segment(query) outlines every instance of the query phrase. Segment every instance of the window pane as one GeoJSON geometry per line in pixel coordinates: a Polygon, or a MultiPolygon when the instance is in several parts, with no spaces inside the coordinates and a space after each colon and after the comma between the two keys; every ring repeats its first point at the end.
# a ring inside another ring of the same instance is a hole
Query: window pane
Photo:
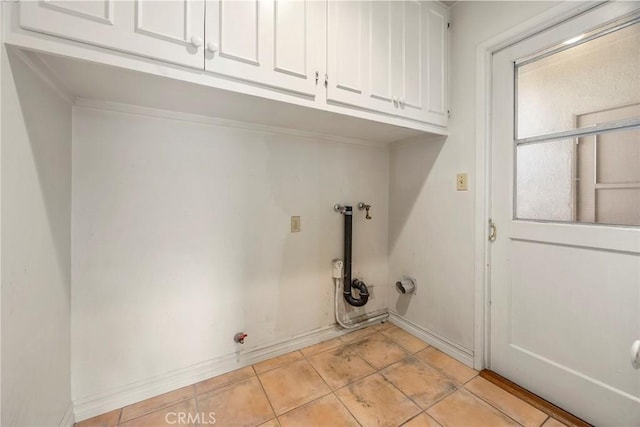
{"type": "MultiPolygon", "coordinates": [[[[564,221],[620,225],[640,225],[640,128],[585,136],[575,139],[568,139],[516,146],[516,218],[521,219],[564,221]]],[[[628,107],[617,111],[628,111],[628,107]]]]}
{"type": "Polygon", "coordinates": [[[516,148],[516,218],[523,219],[569,221],[573,221],[573,177],[572,152],[575,144],[572,139],[525,145],[521,145],[516,148]]]}
{"type": "Polygon", "coordinates": [[[640,103],[640,23],[636,23],[625,28],[578,45],[533,62],[517,67],[517,135],[518,139],[574,129],[588,125],[577,122],[576,116],[584,113],[640,103]]]}
{"type": "Polygon", "coordinates": [[[596,209],[597,215],[596,222],[603,224],[634,225],[640,225],[640,188],[634,188],[632,189],[622,189],[598,190],[596,198],[596,209]]]}

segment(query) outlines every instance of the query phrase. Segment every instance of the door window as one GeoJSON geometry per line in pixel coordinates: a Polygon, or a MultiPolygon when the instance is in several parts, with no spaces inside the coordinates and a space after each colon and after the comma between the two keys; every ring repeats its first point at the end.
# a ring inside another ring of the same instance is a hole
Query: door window
{"type": "Polygon", "coordinates": [[[561,44],[515,63],[516,92],[514,134],[516,163],[514,217],[518,219],[578,222],[623,225],[640,225],[640,18],[636,17],[584,34],[579,34],[561,44]]]}

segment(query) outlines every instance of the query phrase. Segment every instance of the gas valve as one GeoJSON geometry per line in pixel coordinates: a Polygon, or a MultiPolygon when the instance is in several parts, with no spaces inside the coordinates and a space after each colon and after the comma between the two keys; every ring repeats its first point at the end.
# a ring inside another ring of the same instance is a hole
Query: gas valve
{"type": "Polygon", "coordinates": [[[234,337],[234,341],[237,343],[244,344],[244,339],[248,336],[247,334],[243,332],[238,332],[240,333],[236,333],[234,337]]]}

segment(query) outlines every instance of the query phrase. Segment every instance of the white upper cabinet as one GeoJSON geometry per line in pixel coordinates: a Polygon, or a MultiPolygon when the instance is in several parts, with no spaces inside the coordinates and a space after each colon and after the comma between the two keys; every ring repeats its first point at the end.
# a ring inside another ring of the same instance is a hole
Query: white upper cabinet
{"type": "MultiPolygon", "coordinates": [[[[447,124],[447,63],[448,59],[447,10],[441,3],[427,1],[327,0],[24,0],[10,7],[18,7],[20,28],[87,44],[190,67],[201,71],[197,76],[192,72],[186,79],[197,78],[201,84],[216,86],[222,89],[258,95],[348,115],[445,132],[447,124]]],[[[59,44],[75,48],[79,46],[65,41],[59,44]]],[[[161,75],[170,70],[157,70],[161,75]]]]}
{"type": "Polygon", "coordinates": [[[391,13],[395,8],[392,2],[346,1],[335,2],[331,1],[328,5],[327,50],[327,71],[328,77],[327,100],[393,114],[396,112],[392,105],[392,89],[391,60],[392,44],[391,40],[392,28],[392,18],[391,13]]]}
{"type": "Polygon", "coordinates": [[[206,0],[206,46],[205,69],[211,72],[279,88],[314,97],[316,91],[316,53],[318,29],[318,17],[324,3],[316,1],[292,0],[252,0],[237,1],[206,0]]]}
{"type": "Polygon", "coordinates": [[[20,25],[24,28],[73,40],[196,68],[204,68],[204,20],[205,8],[204,1],[194,0],[178,0],[166,1],[142,0],[126,1],[104,0],[71,1],[65,0],[20,1],[20,25]]]}
{"type": "Polygon", "coordinates": [[[330,1],[328,5],[328,33],[327,60],[328,78],[327,97],[329,101],[400,116],[444,126],[447,122],[446,106],[447,72],[447,13],[445,8],[436,3],[409,1],[330,1]]]}

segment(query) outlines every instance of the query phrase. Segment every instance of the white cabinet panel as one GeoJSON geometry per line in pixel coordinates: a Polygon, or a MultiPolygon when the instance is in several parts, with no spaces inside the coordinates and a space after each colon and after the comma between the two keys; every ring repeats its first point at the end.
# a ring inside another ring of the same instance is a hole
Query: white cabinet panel
{"type": "Polygon", "coordinates": [[[212,1],[207,6],[213,6],[207,13],[211,13],[212,21],[217,25],[218,31],[207,32],[207,43],[216,43],[219,47],[219,53],[221,57],[227,59],[230,63],[242,62],[254,65],[259,65],[259,31],[261,26],[259,22],[259,1],[212,1]]]}
{"type": "Polygon", "coordinates": [[[446,106],[447,20],[447,9],[433,2],[408,1],[330,1],[328,5],[328,36],[327,57],[328,79],[327,98],[329,102],[336,102],[443,126],[447,125],[446,106]]]}
{"type": "Polygon", "coordinates": [[[428,63],[427,84],[428,111],[425,117],[428,122],[446,125],[447,121],[448,98],[447,89],[448,81],[447,77],[448,73],[448,42],[447,38],[448,18],[447,11],[441,6],[435,4],[431,4],[428,10],[427,29],[427,39],[428,47],[427,54],[429,59],[428,63]]]}
{"type": "Polygon", "coordinates": [[[315,74],[316,39],[318,24],[317,20],[322,3],[314,1],[278,0],[244,1],[218,0],[208,0],[206,10],[206,39],[207,51],[205,59],[205,69],[210,72],[308,95],[314,97],[316,91],[315,74]]]}
{"type": "Polygon", "coordinates": [[[204,11],[204,2],[199,0],[143,1],[117,1],[113,0],[95,1],[20,1],[20,24],[23,28],[82,42],[192,67],[203,68],[204,11]]]}
{"type": "Polygon", "coordinates": [[[113,18],[113,1],[106,0],[98,1],[73,1],[73,2],[62,0],[42,0],[42,7],[78,16],[78,17],[112,25],[113,25],[112,16],[113,18]]]}
{"type": "Polygon", "coordinates": [[[392,101],[392,56],[393,48],[397,47],[392,45],[392,22],[396,16],[394,4],[387,1],[371,2],[370,21],[368,26],[370,30],[369,43],[371,47],[369,51],[369,60],[367,66],[370,78],[369,85],[369,93],[370,97],[382,101],[386,104],[384,108],[389,108],[392,101]]]}
{"type": "Polygon", "coordinates": [[[328,4],[328,28],[327,65],[328,75],[327,100],[391,114],[395,113],[392,102],[392,25],[395,8],[393,1],[343,1],[335,2],[331,0],[328,4]]]}
{"type": "Polygon", "coordinates": [[[416,2],[407,2],[402,5],[402,14],[404,22],[404,27],[402,31],[403,45],[403,58],[401,63],[404,69],[400,70],[401,82],[400,96],[402,103],[401,107],[408,112],[414,110],[419,111],[424,108],[424,101],[423,97],[424,93],[423,80],[427,71],[423,66],[427,61],[427,56],[424,47],[426,43],[422,19],[424,5],[416,2]]]}
{"type": "Polygon", "coordinates": [[[401,32],[403,40],[403,53],[399,72],[402,83],[400,92],[399,115],[418,120],[440,125],[447,125],[446,85],[447,45],[447,13],[445,8],[435,3],[427,2],[406,1],[401,3],[403,28],[401,32]]]}
{"type": "Polygon", "coordinates": [[[365,37],[363,37],[363,28],[368,6],[364,3],[347,1],[343,2],[330,2],[328,7],[330,16],[329,23],[333,24],[329,32],[330,60],[329,72],[335,81],[329,86],[359,94],[363,91],[361,78],[363,74],[363,60],[365,37]]]}
{"type": "Polygon", "coordinates": [[[307,3],[302,1],[288,0],[275,1],[274,20],[275,18],[274,49],[274,70],[278,72],[291,74],[304,78],[309,74],[308,48],[309,38],[312,34],[309,27],[313,24],[308,22],[307,15],[307,3]]]}

